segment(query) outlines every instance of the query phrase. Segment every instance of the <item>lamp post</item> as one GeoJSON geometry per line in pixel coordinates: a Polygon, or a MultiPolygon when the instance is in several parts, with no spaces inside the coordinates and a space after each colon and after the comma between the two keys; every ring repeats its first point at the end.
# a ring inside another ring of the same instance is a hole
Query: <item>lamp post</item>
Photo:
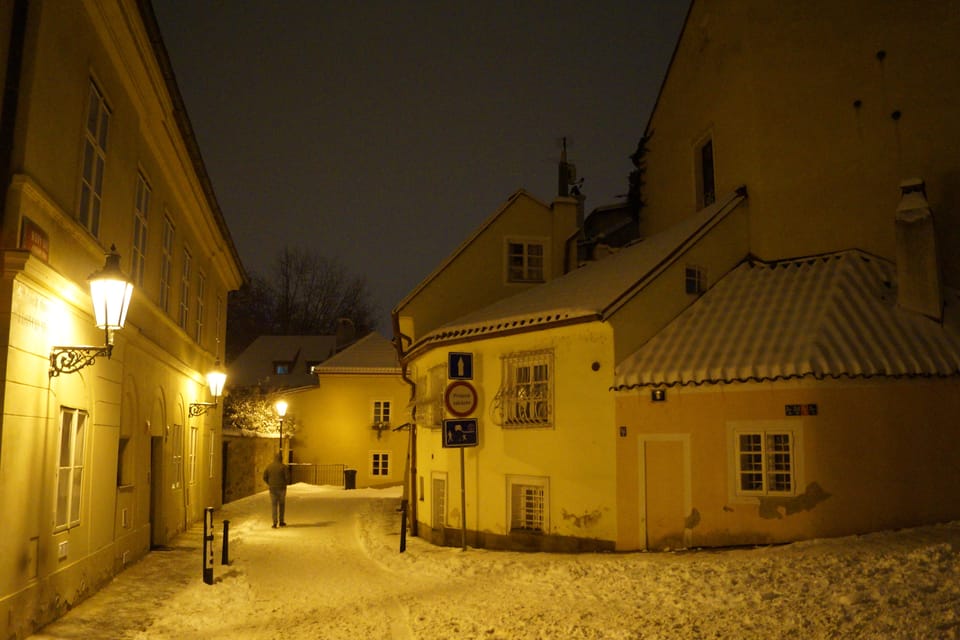
{"type": "Polygon", "coordinates": [[[279,433],[280,437],[279,450],[282,456],[283,450],[283,423],[285,415],[287,411],[288,405],[287,401],[280,399],[275,404],[275,409],[279,417],[279,433]]]}
{"type": "Polygon", "coordinates": [[[98,356],[111,357],[113,346],[113,332],[123,328],[134,286],[126,277],[120,268],[120,258],[115,246],[111,246],[111,250],[106,256],[104,268],[90,275],[88,279],[96,326],[104,331],[104,346],[55,346],[51,348],[49,377],[55,377],[63,373],[72,373],[92,364],[98,356]]]}
{"type": "Polygon", "coordinates": [[[189,404],[189,416],[194,417],[202,415],[212,408],[217,407],[217,400],[222,394],[223,388],[225,384],[226,374],[221,367],[218,359],[213,369],[206,375],[210,395],[214,398],[214,402],[198,402],[189,404]]]}

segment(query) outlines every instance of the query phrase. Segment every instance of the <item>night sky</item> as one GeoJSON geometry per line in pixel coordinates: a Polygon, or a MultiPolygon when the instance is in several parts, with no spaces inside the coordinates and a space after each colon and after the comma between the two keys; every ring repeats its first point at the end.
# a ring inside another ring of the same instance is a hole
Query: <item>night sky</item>
{"type": "Polygon", "coordinates": [[[282,246],[302,247],[341,261],[353,275],[366,276],[383,330],[389,331],[388,312],[515,191],[521,187],[546,203],[555,197],[561,138],[568,138],[568,157],[584,180],[587,210],[616,202],[626,192],[630,161],[655,101],[688,7],[688,0],[459,2],[433,1],[153,0],[154,8],[215,192],[247,271],[266,276],[282,246]]]}

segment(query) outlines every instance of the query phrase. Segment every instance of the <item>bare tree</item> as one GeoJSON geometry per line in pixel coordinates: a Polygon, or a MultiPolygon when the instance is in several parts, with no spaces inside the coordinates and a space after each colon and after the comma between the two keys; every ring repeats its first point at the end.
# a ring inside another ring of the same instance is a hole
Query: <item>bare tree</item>
{"type": "Polygon", "coordinates": [[[252,275],[249,284],[229,297],[227,340],[227,359],[231,360],[260,335],[335,335],[341,318],[351,320],[357,335],[364,335],[376,327],[375,312],[365,278],[361,276],[352,276],[339,261],[298,249],[285,247],[279,254],[268,278],[252,275]]]}

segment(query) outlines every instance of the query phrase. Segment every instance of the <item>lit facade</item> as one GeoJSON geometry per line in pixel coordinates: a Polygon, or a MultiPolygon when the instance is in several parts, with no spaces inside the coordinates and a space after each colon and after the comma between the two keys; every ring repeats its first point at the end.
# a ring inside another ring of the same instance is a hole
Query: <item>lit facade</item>
{"type": "Polygon", "coordinates": [[[0,356],[3,360],[0,439],[0,501],[4,506],[5,535],[0,543],[0,622],[4,637],[24,637],[68,609],[155,545],[163,545],[220,502],[220,408],[191,417],[190,404],[211,401],[205,376],[223,356],[227,292],[239,288],[245,276],[198,153],[149,4],[122,0],[115,2],[9,2],[0,7],[0,72],[9,87],[3,103],[3,186],[0,356]],[[50,348],[59,345],[100,345],[105,334],[96,328],[86,280],[114,245],[135,288],[125,328],[116,332],[113,353],[74,373],[51,374],[50,348]]]}

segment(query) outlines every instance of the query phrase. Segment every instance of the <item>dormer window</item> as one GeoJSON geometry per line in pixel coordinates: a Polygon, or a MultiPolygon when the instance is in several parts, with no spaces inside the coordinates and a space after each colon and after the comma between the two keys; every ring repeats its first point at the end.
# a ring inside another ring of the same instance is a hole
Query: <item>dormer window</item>
{"type": "Polygon", "coordinates": [[[293,363],[289,361],[274,361],[273,366],[275,376],[276,375],[289,375],[292,369],[293,363]]]}

